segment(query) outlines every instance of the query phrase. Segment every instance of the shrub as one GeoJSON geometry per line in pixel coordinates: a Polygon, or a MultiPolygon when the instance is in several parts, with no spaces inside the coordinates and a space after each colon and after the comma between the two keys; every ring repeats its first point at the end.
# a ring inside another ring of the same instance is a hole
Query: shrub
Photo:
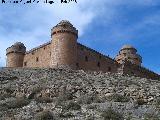
{"type": "Polygon", "coordinates": [[[101,115],[104,119],[105,120],[123,120],[124,119],[122,115],[120,113],[116,112],[110,108],[108,110],[104,111],[101,115]]]}
{"type": "Polygon", "coordinates": [[[55,120],[55,119],[50,111],[44,110],[46,111],[38,112],[35,116],[35,120],[55,120]]]}
{"type": "Polygon", "coordinates": [[[35,98],[35,101],[42,103],[51,103],[53,100],[49,97],[47,97],[43,96],[45,97],[39,97],[35,98]]]}
{"type": "Polygon", "coordinates": [[[10,109],[11,108],[20,108],[29,104],[29,100],[23,97],[18,97],[20,98],[16,98],[11,100],[6,103],[6,107],[10,109]]]}
{"type": "Polygon", "coordinates": [[[70,112],[66,112],[68,113],[61,113],[60,112],[59,117],[64,118],[70,118],[75,116],[70,112]]]}
{"type": "Polygon", "coordinates": [[[129,102],[129,97],[124,96],[120,94],[114,94],[110,96],[109,95],[108,100],[116,102],[129,102]]]}
{"type": "Polygon", "coordinates": [[[88,95],[80,96],[82,97],[78,99],[78,103],[83,104],[87,104],[96,103],[100,103],[104,101],[105,100],[103,100],[97,95],[95,94],[92,94],[88,95]]]}
{"type": "Polygon", "coordinates": [[[43,88],[41,86],[37,85],[38,86],[33,86],[31,89],[31,93],[28,97],[28,99],[33,99],[37,93],[41,92],[43,88]]]}
{"type": "Polygon", "coordinates": [[[137,104],[139,105],[143,105],[147,102],[142,98],[138,98],[136,101],[137,104]]]}
{"type": "Polygon", "coordinates": [[[149,114],[145,114],[144,119],[145,120],[160,120],[160,119],[157,115],[151,114],[147,113],[149,114]]]}
{"type": "Polygon", "coordinates": [[[74,102],[69,102],[69,104],[65,106],[65,108],[63,109],[68,110],[80,110],[81,108],[81,107],[78,103],[74,102]]]}

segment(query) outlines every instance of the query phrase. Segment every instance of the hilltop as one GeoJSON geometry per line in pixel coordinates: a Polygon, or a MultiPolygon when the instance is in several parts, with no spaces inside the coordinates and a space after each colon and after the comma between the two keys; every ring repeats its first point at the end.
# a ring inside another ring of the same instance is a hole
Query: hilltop
{"type": "Polygon", "coordinates": [[[96,72],[84,72],[83,70],[79,70],[75,71],[70,69],[31,69],[1,69],[0,72],[0,119],[3,120],[125,120],[159,120],[160,116],[160,81],[126,75],[126,76],[119,74],[96,72]]]}

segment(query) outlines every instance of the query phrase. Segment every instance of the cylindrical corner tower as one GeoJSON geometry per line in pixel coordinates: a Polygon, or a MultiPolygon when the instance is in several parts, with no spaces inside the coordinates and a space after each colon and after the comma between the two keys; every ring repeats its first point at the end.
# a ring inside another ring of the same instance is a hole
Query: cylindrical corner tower
{"type": "Polygon", "coordinates": [[[121,64],[125,61],[128,61],[132,63],[132,64],[139,65],[140,66],[142,62],[142,58],[138,53],[137,55],[137,50],[133,47],[129,45],[124,45],[117,56],[116,56],[115,60],[119,63],[121,64]]]}
{"type": "Polygon", "coordinates": [[[24,57],[26,50],[26,48],[23,43],[19,42],[16,43],[10,47],[6,49],[7,61],[6,66],[9,67],[23,67],[23,63],[24,57]]]}
{"type": "Polygon", "coordinates": [[[54,27],[53,28],[51,32],[52,41],[51,44],[51,67],[55,68],[60,67],[67,67],[65,66],[72,68],[72,69],[76,69],[77,55],[77,46],[78,30],[68,21],[62,20],[64,21],[62,21],[54,27]]]}

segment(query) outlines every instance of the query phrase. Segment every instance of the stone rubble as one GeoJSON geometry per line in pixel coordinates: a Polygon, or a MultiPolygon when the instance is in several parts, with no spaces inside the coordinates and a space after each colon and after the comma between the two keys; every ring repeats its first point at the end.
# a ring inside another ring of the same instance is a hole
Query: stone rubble
{"type": "Polygon", "coordinates": [[[118,74],[106,73],[98,72],[94,72],[79,70],[75,71],[70,69],[46,69],[37,69],[39,68],[31,69],[24,69],[20,68],[18,69],[4,69],[0,70],[0,120],[55,120],[122,120],[160,120],[160,81],[137,77],[131,76],[125,76],[118,74]],[[121,118],[117,116],[120,114],[121,118]]]}

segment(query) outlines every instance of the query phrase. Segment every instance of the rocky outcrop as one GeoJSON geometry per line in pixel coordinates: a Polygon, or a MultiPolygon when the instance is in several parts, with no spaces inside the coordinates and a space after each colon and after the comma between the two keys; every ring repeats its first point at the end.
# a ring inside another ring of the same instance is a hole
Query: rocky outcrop
{"type": "Polygon", "coordinates": [[[98,72],[84,72],[83,70],[75,71],[68,69],[2,69],[0,72],[0,119],[5,120],[126,120],[144,120],[142,119],[151,120],[159,120],[160,116],[160,81],[130,76],[123,76],[119,74],[115,74],[98,72]]]}

